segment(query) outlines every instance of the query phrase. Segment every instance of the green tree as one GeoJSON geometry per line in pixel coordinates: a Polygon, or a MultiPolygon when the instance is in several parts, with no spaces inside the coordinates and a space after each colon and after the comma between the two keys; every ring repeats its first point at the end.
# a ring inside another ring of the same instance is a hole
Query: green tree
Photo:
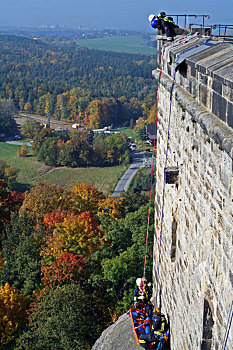
{"type": "Polygon", "coordinates": [[[40,148],[38,155],[38,161],[44,162],[47,165],[55,166],[59,165],[58,161],[59,153],[58,141],[57,138],[47,138],[49,139],[45,140],[40,148]]]}
{"type": "Polygon", "coordinates": [[[0,134],[3,134],[14,135],[17,130],[16,122],[15,121],[13,117],[13,115],[15,112],[15,108],[13,104],[13,102],[9,101],[0,100],[0,134]]]}
{"type": "Polygon", "coordinates": [[[45,141],[47,139],[56,135],[54,131],[50,129],[44,128],[41,130],[35,130],[35,134],[33,138],[33,145],[32,147],[33,155],[38,155],[40,148],[45,141]]]}
{"type": "Polygon", "coordinates": [[[43,240],[44,234],[43,230],[40,228],[35,229],[36,223],[35,218],[28,216],[30,215],[24,214],[21,218],[16,214],[12,214],[11,225],[7,226],[2,242],[2,252],[5,263],[3,270],[1,270],[0,276],[1,284],[8,282],[16,288],[23,294],[28,297],[32,295],[32,292],[40,287],[40,276],[41,262],[40,251],[43,240]]]}
{"type": "MultiPolygon", "coordinates": [[[[113,221],[106,227],[107,222],[104,223],[106,240],[111,241],[111,248],[108,246],[107,252],[105,248],[103,252],[102,268],[103,268],[102,272],[108,286],[108,290],[116,304],[116,309],[122,312],[128,309],[132,303],[133,287],[134,289],[135,280],[143,270],[144,257],[146,237],[148,210],[148,205],[144,205],[138,210],[132,213],[127,214],[125,218],[119,220],[114,223],[113,221]]],[[[149,228],[149,236],[147,250],[147,256],[146,275],[151,279],[151,275],[153,260],[153,222],[149,228]]]]}
{"type": "Polygon", "coordinates": [[[27,119],[21,128],[21,133],[28,137],[33,137],[35,133],[35,132],[39,131],[44,127],[38,122],[33,119],[27,119]]]}
{"type": "Polygon", "coordinates": [[[95,316],[95,312],[91,304],[89,296],[77,285],[73,284],[69,284],[58,288],[44,296],[34,312],[30,315],[30,322],[31,326],[28,331],[24,332],[18,340],[17,343],[17,349],[22,350],[29,350],[33,349],[38,350],[44,349],[57,350],[77,349],[82,350],[89,350],[93,344],[98,335],[96,329],[96,325],[98,321],[95,316]]]}

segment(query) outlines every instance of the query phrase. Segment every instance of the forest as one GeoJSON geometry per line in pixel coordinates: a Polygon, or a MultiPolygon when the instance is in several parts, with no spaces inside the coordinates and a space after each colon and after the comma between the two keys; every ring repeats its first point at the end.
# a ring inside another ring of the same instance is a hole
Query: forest
{"type": "Polygon", "coordinates": [[[74,120],[88,127],[99,127],[114,124],[114,126],[129,122],[130,118],[135,120],[146,115],[156,101],[156,86],[151,74],[156,65],[154,57],[140,54],[132,54],[112,52],[89,49],[80,47],[73,41],[63,44],[44,43],[40,41],[12,35],[0,35],[1,54],[0,61],[0,98],[13,100],[17,109],[23,111],[47,116],[48,114],[57,119],[63,119],[74,120]]]}
{"type": "MultiPolygon", "coordinates": [[[[139,173],[131,191],[118,198],[105,194],[92,185],[82,182],[68,187],[39,183],[24,193],[14,191],[14,182],[18,172],[2,160],[0,167],[0,349],[19,350],[43,349],[58,350],[89,350],[101,333],[132,305],[135,279],[142,274],[148,214],[148,181],[139,173]]],[[[155,66],[154,58],[150,56],[108,52],[81,48],[72,42],[62,45],[48,44],[22,37],[0,35],[1,53],[0,96],[2,100],[0,118],[1,130],[8,134],[15,134],[16,124],[12,116],[14,110],[8,110],[12,100],[17,109],[27,113],[50,114],[52,118],[76,121],[88,129],[59,135],[53,130],[34,126],[32,152],[39,160],[53,166],[66,166],[75,167],[95,165],[109,166],[129,162],[131,156],[126,135],[120,134],[94,135],[90,129],[110,125],[133,124],[138,119],[137,127],[143,129],[143,120],[154,116],[156,86],[150,75],[155,66]]],[[[149,228],[149,237],[147,253],[146,277],[151,280],[153,239],[153,223],[149,228]]]]}
{"type": "Polygon", "coordinates": [[[104,134],[103,132],[99,134],[95,134],[90,130],[81,131],[59,135],[57,132],[50,129],[43,129],[35,133],[33,140],[33,147],[32,145],[33,154],[38,156],[38,161],[44,162],[46,165],[57,166],[82,167],[91,166],[111,166],[123,164],[130,164],[132,156],[128,141],[125,134],[104,134]]]}
{"type": "MultiPolygon", "coordinates": [[[[142,273],[146,230],[148,211],[148,197],[138,189],[138,184],[142,187],[142,181],[138,178],[135,190],[120,197],[106,196],[92,185],[78,183],[67,189],[55,185],[39,183],[23,194],[8,190],[4,181],[0,179],[0,225],[1,233],[0,240],[1,248],[0,271],[0,349],[16,349],[20,350],[43,349],[77,349],[88,350],[106,327],[116,321],[118,317],[132,305],[135,280],[142,273]]],[[[152,258],[153,224],[149,229],[149,238],[146,271],[147,278],[151,278],[152,258]]]]}

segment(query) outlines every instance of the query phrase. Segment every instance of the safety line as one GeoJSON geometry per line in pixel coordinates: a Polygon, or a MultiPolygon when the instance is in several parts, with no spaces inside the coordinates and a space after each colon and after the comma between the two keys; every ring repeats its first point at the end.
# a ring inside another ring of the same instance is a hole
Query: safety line
{"type": "Polygon", "coordinates": [[[146,237],[145,250],[144,257],[143,272],[142,277],[144,277],[145,273],[146,262],[147,248],[148,240],[149,228],[150,216],[151,202],[152,192],[153,176],[155,157],[155,150],[157,135],[157,124],[158,108],[159,98],[160,84],[162,71],[163,65],[163,57],[165,49],[165,47],[163,47],[163,49],[161,57],[161,63],[159,79],[158,86],[157,98],[156,109],[156,113],[155,130],[154,147],[153,145],[152,168],[151,174],[150,189],[149,204],[148,213],[147,224],[146,237]]]}
{"type": "MultiPolygon", "coordinates": [[[[163,47],[161,58],[161,63],[159,79],[158,86],[157,101],[156,112],[155,131],[155,135],[153,151],[152,162],[152,168],[151,177],[150,188],[149,205],[147,223],[146,237],[145,250],[144,257],[143,272],[142,277],[146,276],[145,275],[146,260],[147,250],[148,239],[149,229],[150,216],[151,200],[152,192],[153,174],[155,158],[155,150],[157,135],[157,125],[158,107],[159,99],[160,85],[161,77],[163,66],[163,60],[165,49],[171,45],[171,43],[168,44],[165,44],[163,47]]],[[[181,38],[177,39],[176,39],[172,42],[174,43],[177,41],[183,40],[190,36],[192,34],[190,33],[185,36],[181,38]]]]}
{"type": "Polygon", "coordinates": [[[159,250],[158,264],[157,273],[157,278],[156,297],[155,299],[157,303],[157,299],[158,293],[159,277],[159,272],[161,257],[161,250],[162,236],[163,222],[164,212],[165,192],[165,183],[166,171],[168,155],[168,147],[169,143],[170,131],[171,113],[172,101],[173,90],[175,82],[175,78],[176,70],[174,69],[173,83],[172,84],[170,96],[170,106],[168,122],[168,132],[167,139],[166,152],[164,170],[163,189],[162,200],[161,219],[160,235],[159,250]]]}
{"type": "Polygon", "coordinates": [[[226,331],[225,342],[223,350],[227,349],[226,348],[227,341],[228,339],[231,326],[232,322],[233,314],[233,303],[232,301],[231,310],[231,314],[229,315],[228,324],[226,331]]]}

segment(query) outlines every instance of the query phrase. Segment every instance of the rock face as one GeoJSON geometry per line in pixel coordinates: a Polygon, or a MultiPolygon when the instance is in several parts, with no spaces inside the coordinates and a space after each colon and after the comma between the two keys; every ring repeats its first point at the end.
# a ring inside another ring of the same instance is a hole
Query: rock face
{"type": "Polygon", "coordinates": [[[143,349],[137,345],[132,328],[130,316],[124,313],[114,324],[109,327],[103,332],[101,336],[96,342],[92,348],[92,350],[136,350],[143,349]]]}

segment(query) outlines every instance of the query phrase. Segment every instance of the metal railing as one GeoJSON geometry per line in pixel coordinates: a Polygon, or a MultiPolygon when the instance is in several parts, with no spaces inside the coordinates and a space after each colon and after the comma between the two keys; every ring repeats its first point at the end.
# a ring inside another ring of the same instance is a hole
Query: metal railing
{"type": "Polygon", "coordinates": [[[212,34],[216,36],[222,36],[224,37],[229,36],[233,36],[233,25],[214,24],[216,25],[211,25],[212,30],[212,34]]]}
{"type": "Polygon", "coordinates": [[[209,19],[210,17],[210,15],[204,15],[186,14],[176,14],[170,15],[170,14],[166,16],[174,17],[173,18],[175,19],[176,17],[176,24],[179,25],[179,19],[183,19],[184,23],[182,24],[183,28],[187,28],[187,25],[189,21],[189,18],[197,18],[201,17],[202,19],[202,25],[204,28],[205,24],[205,19],[209,19]]]}
{"type": "Polygon", "coordinates": [[[224,37],[222,38],[228,37],[232,37],[233,35],[233,25],[219,24],[210,25],[206,26],[203,26],[203,24],[197,23],[190,23],[189,28],[191,31],[191,28],[195,26],[195,27],[200,28],[203,33],[204,34],[208,35],[212,35],[216,37],[224,37]]]}

